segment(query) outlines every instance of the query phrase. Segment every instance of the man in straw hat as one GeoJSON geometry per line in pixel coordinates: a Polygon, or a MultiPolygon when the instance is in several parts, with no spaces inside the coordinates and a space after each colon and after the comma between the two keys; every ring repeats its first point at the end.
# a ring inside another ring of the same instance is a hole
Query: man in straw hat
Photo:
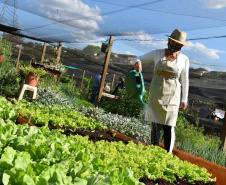
{"type": "Polygon", "coordinates": [[[189,58],[180,52],[181,48],[185,45],[187,46],[189,45],[186,41],[186,33],[179,30],[175,29],[170,36],[166,35],[168,38],[168,47],[165,49],[154,50],[140,57],[138,57],[133,61],[136,61],[134,68],[137,72],[142,72],[142,67],[141,62],[154,62],[155,66],[152,80],[149,93],[149,99],[148,108],[146,109],[145,118],[146,120],[151,122],[151,143],[154,145],[159,145],[161,128],[163,127],[164,133],[164,139],[165,149],[171,154],[174,145],[175,139],[175,135],[174,128],[175,128],[179,110],[185,110],[187,106],[188,95],[189,77],[189,58]]]}

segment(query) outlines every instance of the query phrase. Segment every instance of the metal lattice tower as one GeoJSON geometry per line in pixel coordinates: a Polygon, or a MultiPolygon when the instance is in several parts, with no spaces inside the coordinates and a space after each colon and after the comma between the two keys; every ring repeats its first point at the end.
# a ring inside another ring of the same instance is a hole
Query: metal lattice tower
{"type": "Polygon", "coordinates": [[[5,0],[0,16],[0,23],[2,24],[16,28],[18,28],[18,16],[17,12],[18,8],[18,0],[5,0]]]}

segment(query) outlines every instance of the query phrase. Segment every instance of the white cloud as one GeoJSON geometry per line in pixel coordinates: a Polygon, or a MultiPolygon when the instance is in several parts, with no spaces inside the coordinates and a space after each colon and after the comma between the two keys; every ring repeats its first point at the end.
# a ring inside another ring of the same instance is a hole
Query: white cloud
{"type": "MultiPolygon", "coordinates": [[[[137,41],[141,46],[139,47],[144,47],[148,50],[150,51],[152,49],[159,49],[166,48],[167,46],[167,39],[163,40],[164,39],[158,40],[143,31],[138,31],[140,32],[127,32],[122,34],[127,36],[125,37],[127,38],[137,40],[137,41]]],[[[184,46],[182,50],[188,50],[192,53],[190,54],[195,58],[199,57],[207,59],[218,59],[220,58],[219,53],[225,53],[222,51],[210,48],[207,48],[205,45],[198,42],[195,43],[189,42],[190,46],[184,46]]],[[[210,67],[211,69],[211,66],[207,66],[210,67]]]]}
{"type": "Polygon", "coordinates": [[[99,29],[98,22],[102,22],[103,21],[101,16],[100,15],[100,10],[97,6],[93,7],[89,7],[86,3],[85,5],[81,0],[47,0],[49,1],[43,0],[36,0],[36,2],[40,4],[41,8],[40,7],[40,12],[44,13],[48,18],[57,21],[61,22],[62,21],[64,23],[63,28],[69,30],[70,30],[72,36],[78,39],[93,39],[97,38],[93,33],[97,30],[99,29]]]}
{"type": "Polygon", "coordinates": [[[210,64],[201,62],[196,60],[190,60],[190,67],[200,68],[198,67],[204,68],[210,71],[214,69],[215,70],[216,70],[215,67],[210,64]]]}
{"type": "Polygon", "coordinates": [[[165,48],[167,45],[167,41],[162,39],[163,40],[159,40],[155,39],[148,34],[144,32],[146,31],[139,31],[137,32],[125,32],[121,35],[124,35],[129,38],[132,39],[133,39],[138,42],[142,45],[146,45],[153,49],[154,48],[160,48],[158,49],[165,48]]]}
{"type": "Polygon", "coordinates": [[[135,55],[129,51],[125,51],[125,54],[130,55],[135,55]]]}
{"type": "Polygon", "coordinates": [[[190,60],[190,64],[201,66],[211,68],[215,68],[209,64],[205,63],[195,60],[190,60]]]}
{"type": "Polygon", "coordinates": [[[221,1],[219,0],[200,0],[204,5],[206,7],[210,9],[220,9],[226,7],[226,1],[222,0],[221,1]]]}
{"type": "Polygon", "coordinates": [[[203,58],[214,59],[218,59],[221,57],[217,54],[220,53],[221,53],[221,51],[214,49],[208,48],[204,45],[200,43],[198,43],[198,42],[194,44],[191,42],[189,42],[189,45],[191,46],[186,46],[182,49],[186,49],[190,50],[196,55],[203,58]]]}

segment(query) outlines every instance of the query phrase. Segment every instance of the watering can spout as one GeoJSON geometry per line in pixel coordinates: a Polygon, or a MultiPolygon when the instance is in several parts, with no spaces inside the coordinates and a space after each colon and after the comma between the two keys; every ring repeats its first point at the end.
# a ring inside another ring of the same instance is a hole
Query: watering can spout
{"type": "Polygon", "coordinates": [[[148,106],[147,104],[143,102],[143,97],[145,93],[145,89],[143,77],[142,73],[138,73],[134,68],[130,68],[132,69],[129,69],[126,75],[125,80],[125,84],[126,92],[129,98],[135,99],[139,100],[143,108],[147,108],[148,106]]]}

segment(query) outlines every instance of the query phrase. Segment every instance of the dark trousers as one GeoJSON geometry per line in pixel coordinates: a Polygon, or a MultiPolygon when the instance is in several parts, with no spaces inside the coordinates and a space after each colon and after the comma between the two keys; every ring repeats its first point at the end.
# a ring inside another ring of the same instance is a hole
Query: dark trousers
{"type": "Polygon", "coordinates": [[[99,90],[99,87],[93,87],[92,90],[91,101],[90,101],[94,106],[96,103],[96,102],[99,90]]]}
{"type": "Polygon", "coordinates": [[[175,136],[174,127],[172,126],[163,125],[156,123],[152,122],[151,127],[151,144],[159,146],[160,138],[160,132],[163,126],[164,136],[164,141],[165,149],[168,151],[166,152],[172,153],[172,151],[174,144],[175,140],[175,136]]]}

